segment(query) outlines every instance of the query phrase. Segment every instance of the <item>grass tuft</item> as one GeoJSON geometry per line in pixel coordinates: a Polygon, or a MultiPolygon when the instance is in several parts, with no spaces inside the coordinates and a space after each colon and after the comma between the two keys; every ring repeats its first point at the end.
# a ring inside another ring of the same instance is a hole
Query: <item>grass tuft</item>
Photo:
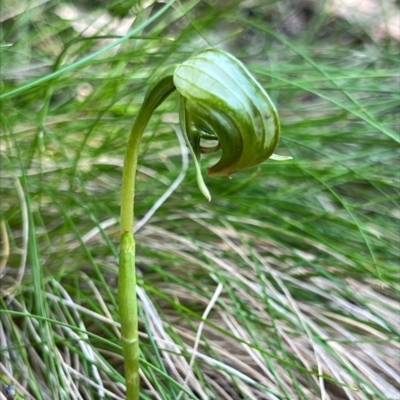
{"type": "Polygon", "coordinates": [[[124,399],[124,386],[117,301],[118,220],[122,162],[128,134],[151,78],[158,71],[210,45],[229,51],[242,60],[270,94],[279,111],[283,132],[278,154],[292,155],[294,160],[278,163],[270,160],[257,169],[238,173],[230,180],[213,178],[206,181],[214,200],[208,204],[197,191],[194,169],[176,137],[178,98],[173,95],[153,116],[143,141],[138,175],[136,208],[138,285],[141,347],[142,399],[305,399],[395,399],[400,397],[399,338],[399,221],[400,217],[398,40],[389,21],[396,11],[394,2],[370,1],[377,5],[376,20],[387,22],[374,30],[355,9],[333,7],[334,2],[252,1],[124,2],[29,2],[19,5],[7,0],[2,5],[1,54],[1,150],[0,371],[1,391],[13,384],[22,399],[124,399]]]}

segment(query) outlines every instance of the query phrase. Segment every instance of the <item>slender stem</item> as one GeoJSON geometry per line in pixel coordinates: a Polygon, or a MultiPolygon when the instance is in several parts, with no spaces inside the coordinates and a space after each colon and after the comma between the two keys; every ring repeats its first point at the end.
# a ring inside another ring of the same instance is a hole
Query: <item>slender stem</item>
{"type": "Polygon", "coordinates": [[[176,89],[173,83],[173,69],[171,68],[149,88],[131,131],[125,156],[123,171],[121,194],[121,245],[119,267],[119,276],[118,297],[121,326],[121,337],[125,367],[125,372],[127,392],[127,400],[139,400],[139,352],[136,283],[135,258],[135,246],[133,226],[134,220],[134,204],[136,169],[140,142],[147,124],[156,108],[176,89]]]}
{"type": "Polygon", "coordinates": [[[121,337],[124,361],[127,393],[127,400],[135,400],[139,399],[139,388],[140,384],[139,377],[139,354],[138,331],[136,290],[135,253],[135,244],[133,236],[131,232],[124,232],[121,236],[121,244],[119,274],[119,308],[121,324],[121,337]]]}

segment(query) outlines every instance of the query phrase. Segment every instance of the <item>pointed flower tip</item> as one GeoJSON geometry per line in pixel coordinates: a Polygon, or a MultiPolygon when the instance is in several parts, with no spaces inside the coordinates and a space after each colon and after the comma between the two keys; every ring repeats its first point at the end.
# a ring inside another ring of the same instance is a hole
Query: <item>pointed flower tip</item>
{"type": "Polygon", "coordinates": [[[200,169],[198,169],[196,174],[198,186],[201,192],[205,197],[208,201],[211,201],[211,195],[205,183],[200,169]]]}
{"type": "Polygon", "coordinates": [[[294,159],[293,158],[292,156],[283,156],[275,154],[272,154],[270,157],[271,160],[281,161],[294,159]]]}

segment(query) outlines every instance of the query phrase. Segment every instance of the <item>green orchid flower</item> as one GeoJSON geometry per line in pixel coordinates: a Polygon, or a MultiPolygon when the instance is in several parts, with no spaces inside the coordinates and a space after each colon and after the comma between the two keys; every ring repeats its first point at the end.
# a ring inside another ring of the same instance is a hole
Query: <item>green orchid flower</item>
{"type": "Polygon", "coordinates": [[[279,141],[280,133],[280,127],[278,115],[276,109],[268,95],[240,61],[226,52],[215,49],[207,49],[184,62],[176,67],[173,76],[174,85],[181,96],[180,117],[180,123],[187,142],[194,159],[199,187],[206,197],[211,198],[205,186],[201,173],[200,160],[201,153],[208,153],[221,150],[222,154],[219,162],[208,170],[209,176],[231,176],[234,172],[257,165],[270,158],[275,159],[286,159],[291,158],[278,156],[273,153],[279,141]],[[202,140],[218,140],[218,145],[211,147],[205,147],[200,144],[202,140]]]}
{"type": "Polygon", "coordinates": [[[137,400],[139,396],[139,352],[135,262],[135,244],[133,232],[135,180],[140,141],[148,122],[156,108],[176,89],[180,95],[180,124],[188,147],[194,159],[198,184],[201,191],[209,201],[211,197],[202,177],[200,155],[221,151],[221,156],[218,162],[207,170],[210,176],[229,176],[237,171],[257,165],[270,158],[280,160],[291,158],[273,154],[279,140],[280,128],[278,114],[269,96],[238,59],[223,51],[215,49],[207,49],[192,57],[182,64],[168,68],[149,88],[132,128],[126,152],[123,171],[121,198],[121,245],[119,267],[119,284],[118,291],[121,326],[121,337],[125,367],[127,394],[127,400],[137,400]],[[204,146],[206,141],[213,141],[214,145],[204,146]]]}

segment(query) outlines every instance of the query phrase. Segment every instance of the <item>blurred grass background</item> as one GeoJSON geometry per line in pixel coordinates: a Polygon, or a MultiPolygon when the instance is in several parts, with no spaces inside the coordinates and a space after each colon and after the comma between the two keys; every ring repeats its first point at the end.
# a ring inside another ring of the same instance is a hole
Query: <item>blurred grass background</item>
{"type": "Polygon", "coordinates": [[[220,178],[206,179],[213,198],[209,204],[197,190],[193,166],[176,138],[178,98],[174,95],[153,115],[143,140],[137,186],[136,217],[140,308],[142,399],[316,399],[396,399],[400,398],[399,333],[399,179],[399,59],[398,2],[389,0],[313,0],[179,1],[20,1],[1,1],[1,143],[0,390],[4,397],[6,385],[15,385],[20,399],[124,399],[124,384],[116,297],[119,202],[122,160],[130,128],[153,75],[169,65],[180,62],[205,47],[216,47],[229,51],[244,62],[276,103],[282,123],[282,138],[277,153],[294,156],[292,161],[264,163],[261,167],[235,174],[231,180],[220,178]],[[181,185],[167,197],[162,194],[183,178],[181,185]],[[206,319],[201,318],[210,302],[214,306],[206,319]],[[202,333],[199,348],[195,350],[195,336],[202,333]]]}

